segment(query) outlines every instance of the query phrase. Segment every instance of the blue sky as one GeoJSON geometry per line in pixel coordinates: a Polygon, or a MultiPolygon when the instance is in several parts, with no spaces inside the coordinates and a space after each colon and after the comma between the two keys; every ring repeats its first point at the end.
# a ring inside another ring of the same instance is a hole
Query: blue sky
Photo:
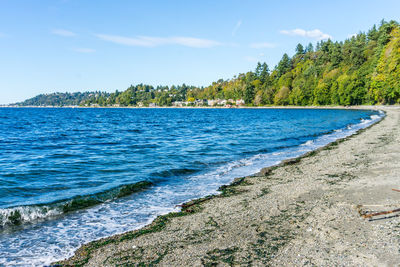
{"type": "Polygon", "coordinates": [[[143,1],[61,0],[45,1],[0,0],[0,104],[17,102],[41,93],[95,90],[115,91],[124,90],[131,84],[144,83],[154,85],[186,84],[204,86],[221,78],[228,79],[238,74],[254,69],[257,61],[266,62],[272,69],[286,51],[291,56],[297,43],[305,44],[323,39],[343,40],[355,33],[368,30],[373,24],[378,24],[382,20],[399,20],[400,1],[353,1],[349,0],[325,1],[254,1],[250,0],[178,1],[143,1]]]}

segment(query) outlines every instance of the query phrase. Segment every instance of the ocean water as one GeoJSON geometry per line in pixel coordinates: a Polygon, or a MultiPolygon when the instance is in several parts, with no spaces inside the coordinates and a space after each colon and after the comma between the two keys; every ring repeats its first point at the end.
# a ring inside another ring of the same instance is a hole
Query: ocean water
{"type": "Polygon", "coordinates": [[[158,215],[178,210],[176,205],[194,198],[216,193],[219,186],[230,183],[234,178],[252,174],[264,167],[274,165],[287,158],[295,157],[349,135],[380,120],[385,115],[381,112],[364,110],[304,109],[100,109],[36,108],[0,108],[0,265],[42,266],[71,255],[81,244],[110,235],[138,228],[150,222],[158,215]]]}

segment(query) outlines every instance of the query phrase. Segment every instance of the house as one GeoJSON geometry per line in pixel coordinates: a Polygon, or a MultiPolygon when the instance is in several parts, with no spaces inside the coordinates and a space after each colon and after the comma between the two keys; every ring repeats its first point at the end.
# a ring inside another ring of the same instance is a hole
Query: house
{"type": "Polygon", "coordinates": [[[181,101],[174,101],[176,102],[172,102],[172,105],[176,107],[182,107],[183,106],[183,102],[181,101]]]}
{"type": "Polygon", "coordinates": [[[223,105],[224,107],[227,103],[227,100],[223,99],[224,100],[218,100],[218,104],[217,102],[218,105],[223,105]]]}
{"type": "Polygon", "coordinates": [[[153,108],[158,106],[157,105],[156,103],[155,103],[149,103],[149,107],[153,108]]]}
{"type": "Polygon", "coordinates": [[[242,99],[238,99],[237,101],[236,99],[236,105],[239,106],[246,104],[244,103],[246,102],[242,99]]]}
{"type": "Polygon", "coordinates": [[[201,99],[196,99],[194,103],[196,106],[200,106],[204,104],[203,100],[201,99]]]}
{"type": "Polygon", "coordinates": [[[210,106],[213,106],[217,104],[217,101],[215,100],[209,100],[211,99],[207,100],[207,104],[210,106]]]}

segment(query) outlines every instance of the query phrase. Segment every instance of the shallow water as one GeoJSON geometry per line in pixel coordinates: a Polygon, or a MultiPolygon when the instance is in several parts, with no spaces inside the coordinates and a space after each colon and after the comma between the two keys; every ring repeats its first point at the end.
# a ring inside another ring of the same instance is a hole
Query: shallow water
{"type": "Polygon", "coordinates": [[[96,239],[140,227],[148,223],[158,215],[176,210],[175,206],[190,199],[216,193],[219,186],[231,182],[234,178],[255,173],[263,167],[279,163],[283,159],[298,156],[335,140],[349,135],[379,120],[384,114],[374,111],[352,110],[280,109],[112,109],[2,108],[0,115],[0,265],[43,265],[68,256],[83,243],[96,239]]]}

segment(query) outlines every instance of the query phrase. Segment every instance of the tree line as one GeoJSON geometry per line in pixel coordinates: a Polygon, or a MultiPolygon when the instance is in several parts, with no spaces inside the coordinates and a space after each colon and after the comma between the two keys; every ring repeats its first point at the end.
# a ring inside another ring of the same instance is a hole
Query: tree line
{"type": "Polygon", "coordinates": [[[132,85],[124,91],[111,93],[102,92],[70,93],[57,93],[38,96],[17,104],[22,105],[52,105],[56,106],[69,105],[128,106],[147,105],[154,103],[160,106],[170,106],[177,101],[186,101],[190,99],[243,99],[248,106],[278,105],[350,105],[373,104],[391,104],[400,103],[400,27],[398,22],[394,21],[387,22],[382,20],[379,26],[374,25],[368,32],[361,32],[343,41],[337,41],[327,40],[318,42],[315,47],[310,43],[305,46],[298,44],[292,57],[285,53],[277,65],[271,70],[266,63],[258,63],[254,71],[240,74],[228,80],[221,79],[206,87],[199,87],[183,85],[177,86],[154,86],[144,84],[132,85]]]}

